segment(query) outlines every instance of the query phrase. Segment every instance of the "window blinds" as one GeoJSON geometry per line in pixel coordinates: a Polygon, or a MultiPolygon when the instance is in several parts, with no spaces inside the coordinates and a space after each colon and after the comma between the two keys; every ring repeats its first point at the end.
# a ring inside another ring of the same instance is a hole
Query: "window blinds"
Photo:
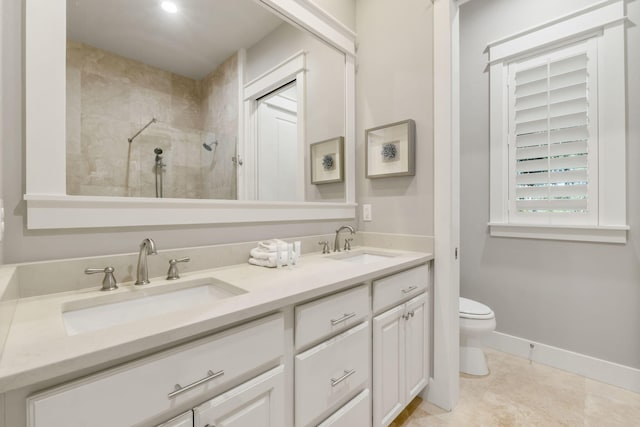
{"type": "Polygon", "coordinates": [[[589,123],[594,120],[595,108],[590,109],[590,82],[596,77],[589,74],[596,71],[589,67],[589,56],[586,49],[577,52],[568,55],[548,54],[510,68],[510,154],[510,187],[511,207],[519,214],[587,213],[589,205],[589,183],[590,169],[589,142],[592,136],[589,123]]]}

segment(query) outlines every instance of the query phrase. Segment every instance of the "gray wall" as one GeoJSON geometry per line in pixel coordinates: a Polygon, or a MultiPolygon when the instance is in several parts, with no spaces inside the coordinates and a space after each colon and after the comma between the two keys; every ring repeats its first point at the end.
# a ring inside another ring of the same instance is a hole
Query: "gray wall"
{"type": "Polygon", "coordinates": [[[628,118],[628,221],[631,227],[628,244],[623,245],[499,238],[488,237],[489,201],[489,91],[488,74],[485,70],[487,57],[483,52],[487,43],[596,2],[592,0],[541,0],[534,2],[527,0],[477,0],[462,6],[460,15],[461,71],[461,295],[487,303],[496,313],[497,331],[640,369],[640,341],[638,330],[640,323],[640,205],[640,122],[640,36],[640,1],[629,1],[628,16],[635,25],[628,26],[627,34],[628,118]]]}
{"type": "Polygon", "coordinates": [[[305,93],[307,110],[305,116],[305,157],[307,161],[305,167],[305,201],[345,201],[344,183],[336,183],[317,185],[311,184],[309,148],[310,144],[338,137],[345,136],[345,73],[345,55],[306,32],[287,23],[283,23],[261,40],[247,49],[246,68],[246,81],[251,81],[301,50],[305,51],[305,93]]]}
{"type": "Polygon", "coordinates": [[[315,0],[315,3],[326,11],[348,28],[355,32],[356,26],[356,17],[355,0],[315,0]]]}
{"type": "Polygon", "coordinates": [[[234,242],[250,241],[275,237],[288,237],[332,233],[341,222],[331,221],[302,222],[293,224],[210,226],[164,227],[146,227],[142,228],[41,231],[26,230],[25,204],[22,200],[24,192],[24,125],[22,27],[22,16],[23,0],[2,0],[3,15],[0,24],[2,31],[2,115],[3,121],[1,145],[3,152],[1,172],[4,179],[3,188],[7,215],[4,254],[5,263],[134,252],[143,237],[153,237],[160,249],[164,249],[234,242]]]}
{"type": "Polygon", "coordinates": [[[434,236],[433,215],[433,41],[432,26],[433,12],[431,2],[420,0],[403,0],[401,8],[396,2],[382,0],[357,0],[356,5],[356,25],[358,40],[356,85],[357,91],[357,113],[356,192],[359,204],[368,203],[372,205],[373,222],[359,221],[359,228],[364,231],[411,234],[434,236]],[[412,177],[402,177],[365,179],[364,156],[364,139],[365,129],[399,121],[413,118],[416,123],[416,175],[412,177]]]}
{"type": "MultiPolygon", "coordinates": [[[[0,65],[0,167],[2,164],[4,138],[3,125],[4,121],[5,99],[3,95],[4,91],[3,77],[4,73],[4,67],[0,65]]],[[[3,64],[4,59],[3,55],[6,50],[4,44],[6,40],[5,34],[5,26],[3,25],[0,28],[0,64],[3,64]]],[[[3,261],[3,256],[4,236],[0,236],[0,266],[3,261]]],[[[4,23],[4,8],[5,10],[4,2],[0,2],[0,24],[4,23]]],[[[0,201],[3,200],[3,177],[1,172],[0,175],[0,201]]],[[[0,209],[5,205],[1,202],[0,202],[0,209]]],[[[0,406],[1,408],[1,401],[0,406]]]]}

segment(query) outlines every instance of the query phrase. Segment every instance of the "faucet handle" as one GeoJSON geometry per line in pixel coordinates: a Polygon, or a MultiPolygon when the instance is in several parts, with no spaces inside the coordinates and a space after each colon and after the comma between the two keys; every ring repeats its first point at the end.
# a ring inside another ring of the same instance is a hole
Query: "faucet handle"
{"type": "Polygon", "coordinates": [[[115,278],[113,274],[115,270],[112,266],[108,266],[104,268],[86,268],[84,272],[87,274],[105,273],[104,279],[103,279],[101,291],[109,291],[113,290],[118,289],[115,278]]]}
{"type": "Polygon", "coordinates": [[[322,245],[322,254],[326,254],[330,253],[329,242],[325,240],[323,241],[318,242],[319,245],[322,245]]]}
{"type": "Polygon", "coordinates": [[[169,264],[170,264],[166,279],[169,280],[175,280],[180,278],[177,266],[177,263],[184,262],[188,262],[190,261],[190,257],[182,257],[184,258],[172,259],[169,260],[169,264]]]}
{"type": "Polygon", "coordinates": [[[351,249],[351,243],[353,240],[353,238],[346,238],[345,240],[344,247],[344,251],[350,251],[351,249]]]}

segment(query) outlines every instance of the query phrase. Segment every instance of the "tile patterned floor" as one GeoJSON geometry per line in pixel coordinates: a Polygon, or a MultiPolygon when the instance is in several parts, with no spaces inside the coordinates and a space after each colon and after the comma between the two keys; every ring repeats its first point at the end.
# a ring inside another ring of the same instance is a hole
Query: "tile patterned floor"
{"type": "Polygon", "coordinates": [[[640,394],[635,393],[540,364],[533,363],[521,358],[487,349],[486,353],[491,374],[485,377],[476,377],[460,374],[460,401],[453,412],[447,412],[419,398],[415,399],[389,427],[468,426],[584,426],[588,427],[619,426],[640,426],[640,394]]]}

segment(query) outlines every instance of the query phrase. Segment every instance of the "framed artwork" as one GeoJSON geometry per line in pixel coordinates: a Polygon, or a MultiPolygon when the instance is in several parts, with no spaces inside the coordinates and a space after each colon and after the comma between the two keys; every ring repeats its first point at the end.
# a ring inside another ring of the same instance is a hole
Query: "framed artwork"
{"type": "Polygon", "coordinates": [[[399,176],[415,176],[415,122],[410,119],[403,121],[368,129],[365,133],[365,161],[367,178],[377,178],[399,176]]]}
{"type": "Polygon", "coordinates": [[[343,136],[311,144],[310,147],[311,171],[311,184],[324,184],[329,183],[342,182],[344,173],[343,152],[344,140],[343,136]]]}

